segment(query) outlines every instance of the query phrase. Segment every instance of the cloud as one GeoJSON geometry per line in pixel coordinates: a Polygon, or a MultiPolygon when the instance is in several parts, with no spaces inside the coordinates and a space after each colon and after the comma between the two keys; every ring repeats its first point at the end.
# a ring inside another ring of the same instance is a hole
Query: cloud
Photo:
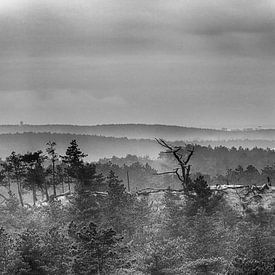
{"type": "Polygon", "coordinates": [[[267,49],[267,54],[274,53],[272,44],[275,32],[275,14],[274,5],[271,0],[258,1],[254,0],[223,0],[219,1],[213,0],[206,1],[198,0],[173,0],[169,1],[159,0],[146,1],[142,0],[117,0],[113,1],[105,0],[92,0],[64,1],[31,1],[32,5],[20,5],[13,13],[9,9],[6,16],[1,15],[1,24],[0,35],[5,38],[1,46],[1,52],[7,54],[18,54],[34,56],[63,54],[88,55],[123,53],[134,53],[155,52],[191,54],[195,52],[216,51],[224,48],[226,53],[231,50],[232,55],[238,46],[251,54],[265,54],[267,49]]]}
{"type": "Polygon", "coordinates": [[[122,122],[152,122],[178,124],[191,123],[202,126],[212,121],[220,125],[237,121],[242,125],[246,121],[259,124],[261,120],[271,121],[267,114],[274,102],[275,38],[275,6],[273,0],[114,0],[34,0],[1,0],[0,5],[0,85],[1,103],[1,118],[11,121],[23,116],[28,121],[79,123],[122,122]],[[78,110],[77,115],[71,111],[72,106],[78,110]]]}

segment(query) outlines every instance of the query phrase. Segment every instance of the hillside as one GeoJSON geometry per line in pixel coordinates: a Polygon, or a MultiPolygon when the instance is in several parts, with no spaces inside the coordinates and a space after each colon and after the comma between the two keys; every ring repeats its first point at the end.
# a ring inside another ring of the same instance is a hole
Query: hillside
{"type": "MultiPolygon", "coordinates": [[[[72,139],[76,139],[80,147],[88,156],[85,160],[90,161],[97,161],[103,158],[111,158],[112,156],[121,157],[128,155],[147,156],[152,159],[156,159],[162,149],[156,141],[152,139],[135,139],[110,137],[91,135],[52,133],[48,132],[40,133],[24,132],[26,133],[4,134],[0,134],[0,157],[3,159],[9,155],[12,151],[19,153],[24,153],[31,151],[41,150],[45,151],[46,143],[51,140],[57,142],[57,151],[59,155],[64,153],[72,139]]],[[[258,168],[262,168],[266,165],[272,165],[275,160],[274,156],[275,154],[273,150],[264,150],[260,149],[250,150],[244,150],[238,146],[251,149],[256,146],[259,148],[275,148],[275,141],[261,140],[251,141],[253,140],[229,140],[227,141],[221,140],[219,141],[186,141],[186,143],[191,142],[202,146],[196,146],[196,153],[193,160],[193,170],[213,174],[223,172],[228,168],[234,168],[238,165],[242,165],[245,167],[250,164],[254,165],[258,168]],[[225,148],[209,149],[208,145],[214,146],[224,146],[230,148],[235,145],[236,149],[229,150],[225,148]]],[[[185,141],[175,143],[181,146],[185,141]]]]}
{"type": "MultiPolygon", "coordinates": [[[[244,214],[244,210],[250,209],[252,211],[256,211],[260,207],[273,213],[275,213],[275,188],[272,187],[260,193],[253,194],[249,192],[250,187],[244,186],[240,186],[236,188],[235,186],[223,186],[221,192],[225,193],[223,196],[229,206],[236,211],[241,215],[244,214]],[[245,196],[248,192],[250,195],[245,196]]],[[[152,207],[153,213],[158,213],[162,211],[164,207],[164,196],[167,191],[161,190],[147,189],[149,190],[142,190],[138,192],[138,196],[145,198],[152,207]]],[[[174,190],[173,194],[181,194],[180,197],[184,200],[183,193],[179,191],[175,192],[174,190]]]]}
{"type": "Polygon", "coordinates": [[[0,157],[3,158],[9,155],[13,151],[20,153],[24,153],[28,151],[44,150],[47,142],[51,140],[57,142],[57,152],[63,155],[71,140],[76,139],[81,149],[88,154],[87,160],[91,161],[95,161],[101,158],[116,156],[124,156],[128,154],[143,156],[157,157],[160,150],[159,146],[152,140],[139,140],[123,138],[105,137],[102,136],[88,135],[66,134],[49,133],[28,133],[6,134],[0,134],[0,157]]]}
{"type": "Polygon", "coordinates": [[[86,126],[76,125],[59,125],[55,124],[43,125],[33,125],[23,124],[21,125],[0,125],[0,134],[32,132],[37,133],[45,132],[56,133],[82,134],[91,135],[97,135],[117,137],[125,137],[133,139],[151,139],[158,137],[172,141],[179,140],[194,140],[205,141],[230,140],[234,139],[243,140],[247,139],[250,140],[266,140],[271,141],[275,140],[275,129],[259,129],[255,130],[251,129],[243,130],[222,130],[188,127],[165,125],[134,124],[117,124],[95,125],[86,126]]]}

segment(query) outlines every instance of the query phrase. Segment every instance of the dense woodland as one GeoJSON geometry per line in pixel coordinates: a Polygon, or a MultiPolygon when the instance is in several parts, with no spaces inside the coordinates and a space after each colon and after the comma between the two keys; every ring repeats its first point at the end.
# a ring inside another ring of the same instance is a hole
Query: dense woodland
{"type": "MultiPolygon", "coordinates": [[[[39,129],[44,132],[27,132],[19,127],[15,128],[18,132],[12,133],[6,132],[2,134],[0,125],[0,157],[6,157],[13,151],[23,154],[29,151],[37,151],[44,147],[47,140],[55,140],[58,145],[57,150],[59,154],[63,154],[66,149],[68,144],[72,139],[76,139],[83,150],[88,154],[87,161],[96,161],[103,157],[111,158],[112,156],[123,157],[128,154],[140,156],[147,156],[153,159],[158,158],[159,152],[159,147],[153,138],[160,137],[164,138],[167,134],[158,135],[158,131],[149,133],[143,139],[135,138],[131,138],[131,135],[122,135],[118,136],[118,130],[112,132],[104,133],[106,135],[81,133],[71,131],[65,132],[47,132],[47,127],[39,129]]],[[[203,137],[199,138],[201,132],[197,129],[198,135],[191,131],[189,135],[183,134],[174,142],[172,138],[167,140],[171,141],[176,144],[193,143],[206,148],[209,144],[212,148],[219,147],[223,147],[230,148],[234,147],[238,149],[239,147],[252,149],[255,148],[275,148],[275,136],[271,130],[270,135],[268,130],[260,131],[259,138],[248,138],[245,131],[240,131],[241,135],[239,138],[230,138],[231,132],[223,132],[229,136],[218,135],[203,137]]],[[[133,129],[134,134],[138,131],[133,129]]],[[[260,156],[256,160],[260,161],[260,156]]],[[[256,130],[254,134],[259,133],[256,130]]],[[[26,130],[28,129],[26,125],[26,130]]]]}
{"type": "Polygon", "coordinates": [[[72,140],[62,155],[57,154],[58,143],[48,142],[44,151],[40,150],[26,153],[13,152],[2,162],[0,176],[1,183],[0,228],[0,274],[138,274],[164,275],[169,274],[239,274],[264,275],[275,274],[274,266],[275,256],[274,211],[259,207],[254,211],[248,207],[241,213],[231,208],[221,192],[216,189],[210,189],[210,184],[226,184],[258,185],[268,182],[269,187],[275,179],[274,150],[255,149],[251,150],[221,147],[215,148],[189,145],[182,147],[176,144],[169,145],[161,140],[157,140],[165,149],[155,161],[130,155],[124,158],[102,159],[96,163],[86,161],[87,157],[86,152],[78,144],[76,140],[72,140]],[[137,196],[136,191],[147,187],[168,189],[161,198],[162,208],[156,208],[155,204],[150,202],[150,194],[137,196]]]}

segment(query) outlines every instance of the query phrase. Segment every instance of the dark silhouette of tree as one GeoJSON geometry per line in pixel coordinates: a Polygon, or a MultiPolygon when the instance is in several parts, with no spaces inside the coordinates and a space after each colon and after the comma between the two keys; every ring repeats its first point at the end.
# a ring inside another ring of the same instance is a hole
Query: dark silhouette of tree
{"type": "Polygon", "coordinates": [[[78,181],[81,181],[81,174],[80,169],[82,168],[84,163],[83,159],[88,155],[86,154],[85,154],[80,150],[76,141],[77,140],[72,140],[70,143],[70,145],[67,149],[65,155],[61,157],[63,163],[67,164],[67,171],[68,175],[78,181]]]}
{"type": "Polygon", "coordinates": [[[57,165],[56,166],[56,180],[58,184],[61,184],[62,192],[63,193],[65,192],[65,188],[64,183],[66,180],[66,176],[67,176],[65,167],[63,166],[66,166],[62,163],[57,165]]]}
{"type": "Polygon", "coordinates": [[[33,203],[35,206],[37,199],[37,189],[40,189],[42,192],[45,191],[47,201],[48,199],[49,201],[48,187],[47,189],[46,175],[45,170],[42,165],[45,159],[45,156],[43,155],[41,150],[34,152],[29,152],[25,154],[22,156],[22,160],[24,163],[26,167],[25,186],[30,189],[32,190],[33,198],[33,203]]]}
{"type": "Polygon", "coordinates": [[[21,205],[24,206],[23,196],[22,191],[22,182],[24,178],[26,173],[23,159],[21,155],[14,152],[12,152],[11,155],[6,158],[6,163],[4,166],[4,170],[12,180],[15,180],[17,187],[18,194],[21,205]]]}
{"type": "Polygon", "coordinates": [[[104,217],[106,220],[107,225],[112,227],[116,232],[121,233],[127,228],[127,215],[126,211],[131,207],[132,200],[131,202],[130,194],[126,193],[126,189],[121,180],[117,177],[115,173],[111,170],[108,175],[106,180],[108,196],[106,199],[106,205],[104,211],[104,217]]]}
{"type": "Polygon", "coordinates": [[[18,271],[14,274],[29,275],[38,275],[36,274],[46,275],[47,273],[45,267],[48,263],[50,259],[45,259],[43,256],[43,244],[41,241],[41,237],[37,231],[31,229],[27,229],[19,235],[19,239],[18,240],[16,249],[23,261],[21,265],[18,266],[18,271]]]}
{"type": "Polygon", "coordinates": [[[90,220],[93,220],[97,222],[100,218],[102,210],[100,206],[104,199],[104,194],[101,194],[98,189],[104,182],[104,178],[101,174],[97,174],[95,165],[86,163],[88,164],[82,164],[78,171],[78,178],[79,182],[76,186],[73,195],[70,200],[70,212],[73,219],[82,222],[86,222],[90,220]]]}
{"type": "Polygon", "coordinates": [[[92,222],[91,221],[88,225],[84,226],[79,229],[76,228],[75,224],[71,224],[69,229],[69,233],[75,240],[73,252],[75,259],[72,268],[75,274],[111,274],[116,267],[120,265],[119,261],[120,259],[121,248],[119,245],[121,239],[113,229],[99,229],[97,225],[92,222]]]}
{"type": "Polygon", "coordinates": [[[187,199],[187,212],[191,215],[196,214],[198,209],[201,208],[205,209],[207,211],[213,211],[214,208],[218,203],[221,198],[221,194],[215,194],[211,191],[210,187],[205,180],[203,176],[199,176],[193,181],[190,174],[191,166],[189,163],[194,153],[194,146],[190,149],[186,149],[188,153],[184,154],[182,146],[174,146],[170,145],[161,139],[156,139],[158,143],[162,146],[167,149],[164,153],[172,154],[177,163],[179,167],[175,168],[173,171],[158,173],[158,175],[175,174],[177,175],[178,179],[181,183],[183,188],[184,194],[187,199]]]}
{"type": "Polygon", "coordinates": [[[55,177],[56,173],[55,168],[56,161],[58,160],[58,156],[56,152],[56,147],[55,149],[56,143],[54,141],[50,141],[46,143],[47,146],[46,151],[48,155],[48,158],[51,162],[51,169],[52,179],[52,183],[54,194],[55,197],[57,195],[56,188],[56,184],[55,177]]]}
{"type": "Polygon", "coordinates": [[[175,170],[167,172],[161,173],[158,174],[176,174],[178,178],[182,185],[183,189],[187,188],[187,187],[190,182],[191,181],[190,176],[191,165],[189,164],[190,160],[194,153],[194,147],[188,148],[191,146],[186,146],[185,150],[187,151],[187,155],[185,151],[184,153],[184,148],[181,146],[174,146],[170,145],[162,139],[156,139],[156,140],[160,145],[166,149],[165,153],[167,154],[171,154],[177,162],[177,163],[179,167],[174,169],[175,170]]]}

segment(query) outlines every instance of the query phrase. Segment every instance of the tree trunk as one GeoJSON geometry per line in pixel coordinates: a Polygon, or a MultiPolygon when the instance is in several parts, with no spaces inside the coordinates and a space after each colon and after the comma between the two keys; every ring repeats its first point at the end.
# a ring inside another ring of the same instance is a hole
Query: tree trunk
{"type": "Polygon", "coordinates": [[[69,178],[68,180],[68,187],[69,191],[71,191],[70,180],[69,178]]]}
{"type": "Polygon", "coordinates": [[[22,193],[21,186],[21,185],[19,181],[17,179],[17,187],[19,199],[20,203],[23,208],[24,204],[22,193]]]}
{"type": "Polygon", "coordinates": [[[55,177],[55,163],[53,160],[52,165],[52,182],[53,186],[54,196],[58,195],[57,194],[56,192],[55,177]]]}
{"type": "Polygon", "coordinates": [[[48,188],[46,180],[44,184],[46,199],[46,201],[49,201],[49,197],[48,188]]]}
{"type": "Polygon", "coordinates": [[[61,183],[62,185],[62,193],[65,193],[64,183],[63,179],[61,183]]]}
{"type": "Polygon", "coordinates": [[[36,204],[37,199],[36,192],[35,183],[32,183],[32,187],[33,199],[33,206],[37,205],[36,204]]]}
{"type": "Polygon", "coordinates": [[[9,173],[8,175],[8,189],[10,193],[11,191],[11,183],[9,173]]]}

